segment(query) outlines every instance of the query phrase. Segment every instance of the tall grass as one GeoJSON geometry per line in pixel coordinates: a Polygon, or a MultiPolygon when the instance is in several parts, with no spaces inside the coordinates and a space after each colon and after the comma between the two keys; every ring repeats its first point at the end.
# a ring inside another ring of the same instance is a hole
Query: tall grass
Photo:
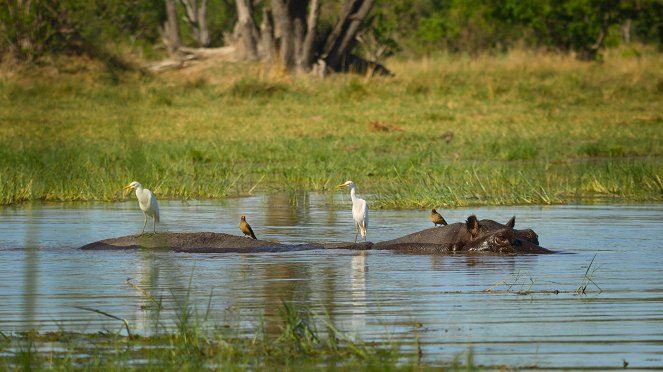
{"type": "Polygon", "coordinates": [[[516,52],[501,56],[470,58],[444,55],[418,61],[389,61],[396,77],[367,80],[361,77],[340,75],[323,80],[262,78],[259,66],[217,64],[192,71],[171,72],[159,76],[125,75],[118,81],[104,78],[104,73],[90,68],[85,71],[62,73],[38,70],[0,74],[0,204],[10,204],[33,200],[116,200],[124,198],[121,186],[134,179],[151,188],[161,198],[213,198],[279,190],[325,190],[348,178],[358,183],[360,193],[375,195],[373,207],[411,207],[437,205],[560,203],[607,198],[622,200],[663,200],[663,173],[662,142],[663,60],[657,52],[644,50],[637,54],[615,50],[607,53],[603,64],[588,64],[561,56],[516,52]]]}
{"type": "MultiPolygon", "coordinates": [[[[298,368],[311,369],[326,368],[360,370],[409,369],[427,366],[417,356],[403,351],[397,343],[379,344],[350,339],[337,330],[334,324],[327,320],[328,332],[322,333],[315,328],[311,310],[297,307],[292,303],[284,302],[280,310],[281,324],[281,334],[267,336],[263,329],[263,337],[238,337],[224,327],[204,327],[202,319],[191,315],[196,312],[187,305],[177,310],[178,318],[177,326],[172,330],[151,335],[141,335],[130,332],[127,336],[112,332],[92,333],[81,333],[62,331],[45,333],[31,332],[13,333],[0,342],[0,367],[4,370],[84,370],[131,369],[196,370],[205,369],[224,370],[287,369],[298,368]]],[[[472,369],[472,359],[465,365],[455,360],[448,366],[453,370],[465,370],[468,366],[472,369]]],[[[121,319],[110,314],[103,314],[115,319],[121,319]]],[[[446,363],[437,361],[441,366],[446,363]]]]}

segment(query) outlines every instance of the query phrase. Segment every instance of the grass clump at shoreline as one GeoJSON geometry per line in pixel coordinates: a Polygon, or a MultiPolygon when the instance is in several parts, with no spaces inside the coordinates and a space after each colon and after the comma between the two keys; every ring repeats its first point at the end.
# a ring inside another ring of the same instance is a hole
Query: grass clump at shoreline
{"type": "Polygon", "coordinates": [[[258,65],[219,64],[151,76],[129,74],[111,81],[90,66],[87,71],[62,73],[38,71],[0,75],[0,205],[36,200],[123,200],[122,185],[137,179],[164,199],[215,198],[258,192],[293,190],[325,191],[350,178],[358,184],[358,193],[372,195],[371,207],[414,207],[501,204],[555,204],[603,198],[611,200],[663,201],[663,115],[659,109],[663,98],[663,60],[658,52],[644,50],[638,57],[610,50],[601,64],[579,62],[570,57],[522,52],[476,58],[444,56],[414,61],[390,61],[396,77],[367,80],[358,76],[338,75],[324,80],[263,78],[258,65]]]}
{"type": "MultiPolygon", "coordinates": [[[[231,329],[223,327],[204,328],[189,308],[179,310],[176,327],[172,330],[147,336],[135,334],[123,335],[118,332],[81,333],[63,331],[38,333],[34,331],[0,335],[0,367],[4,370],[22,369],[26,370],[119,369],[139,370],[148,369],[175,370],[196,370],[207,369],[218,370],[293,369],[316,370],[320,368],[340,368],[350,370],[408,370],[431,367],[423,361],[420,349],[413,354],[405,352],[395,343],[382,344],[352,340],[340,333],[330,321],[325,322],[326,332],[318,332],[309,311],[284,302],[280,308],[281,329],[279,334],[269,335],[263,330],[258,330],[254,336],[239,336],[231,329]]],[[[450,363],[438,364],[452,370],[475,370],[471,356],[463,366],[458,357],[450,363]]]]}

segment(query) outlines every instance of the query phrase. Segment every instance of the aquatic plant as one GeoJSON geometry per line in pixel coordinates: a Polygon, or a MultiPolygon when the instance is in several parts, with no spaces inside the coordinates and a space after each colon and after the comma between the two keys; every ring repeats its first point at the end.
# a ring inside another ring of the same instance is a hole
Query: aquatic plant
{"type": "Polygon", "coordinates": [[[589,284],[593,284],[599,291],[600,294],[603,290],[596,283],[593,279],[594,274],[598,269],[598,267],[592,267],[596,258],[597,254],[595,254],[587,268],[576,290],[576,294],[587,294],[587,288],[589,284]]]}

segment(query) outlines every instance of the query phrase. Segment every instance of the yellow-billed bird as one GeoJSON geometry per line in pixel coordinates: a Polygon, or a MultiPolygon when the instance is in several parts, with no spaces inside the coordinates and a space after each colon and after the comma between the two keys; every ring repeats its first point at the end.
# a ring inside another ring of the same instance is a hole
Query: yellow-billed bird
{"type": "Polygon", "coordinates": [[[143,188],[139,182],[135,181],[124,187],[124,189],[135,189],[135,193],[139,203],[139,206],[142,211],[144,215],[144,225],[142,233],[144,233],[147,222],[147,216],[152,217],[153,221],[153,230],[156,234],[156,223],[160,221],[159,206],[156,198],[154,194],[148,189],[143,188]]]}
{"type": "Polygon", "coordinates": [[[249,236],[252,238],[257,240],[257,239],[250,225],[246,222],[246,218],[244,214],[243,216],[242,214],[240,224],[240,229],[244,234],[249,236]]]}
{"type": "Polygon", "coordinates": [[[435,210],[437,209],[432,209],[431,212],[430,218],[431,220],[434,224],[434,226],[441,225],[447,225],[447,223],[441,214],[440,214],[435,210]]]}
{"type": "Polygon", "coordinates": [[[368,225],[368,207],[366,201],[356,196],[355,189],[355,184],[351,181],[346,181],[345,183],[337,186],[338,187],[350,187],[351,190],[350,194],[353,206],[352,211],[353,218],[355,225],[356,229],[356,233],[355,242],[356,244],[359,233],[363,238],[365,242],[366,240],[367,231],[368,225]]]}

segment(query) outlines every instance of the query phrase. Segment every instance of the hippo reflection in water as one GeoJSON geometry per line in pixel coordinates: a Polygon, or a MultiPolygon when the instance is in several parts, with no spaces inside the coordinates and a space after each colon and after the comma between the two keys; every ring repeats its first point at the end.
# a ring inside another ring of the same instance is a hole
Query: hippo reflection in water
{"type": "Polygon", "coordinates": [[[81,249],[88,250],[111,249],[135,249],[139,248],[175,250],[179,252],[202,253],[220,253],[241,252],[245,253],[266,252],[283,252],[318,249],[345,249],[366,250],[375,249],[417,253],[478,253],[482,252],[504,254],[527,254],[550,253],[553,252],[538,245],[538,237],[533,230],[514,230],[515,216],[505,225],[492,220],[479,220],[472,214],[465,223],[456,223],[424,230],[395,239],[374,244],[370,242],[352,243],[308,243],[296,245],[288,245],[270,241],[249,239],[229,234],[207,232],[185,233],[165,233],[137,235],[108,239],[86,245],[81,249]]]}

